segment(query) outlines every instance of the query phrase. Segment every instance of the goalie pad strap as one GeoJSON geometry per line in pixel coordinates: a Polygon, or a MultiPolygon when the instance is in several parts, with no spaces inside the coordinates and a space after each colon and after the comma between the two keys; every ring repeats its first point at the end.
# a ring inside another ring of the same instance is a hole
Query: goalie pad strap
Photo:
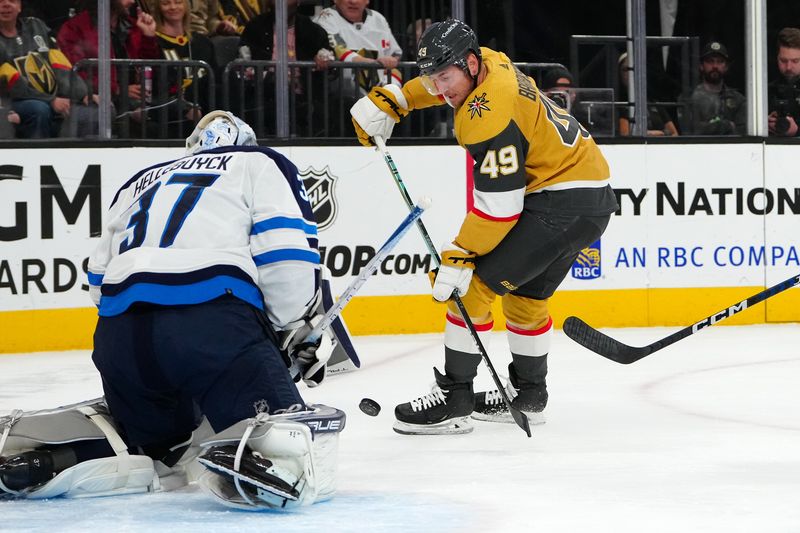
{"type": "Polygon", "coordinates": [[[4,448],[12,427],[16,422],[22,415],[24,411],[18,410],[12,410],[7,420],[3,425],[3,431],[1,436],[0,434],[0,456],[2,456],[2,452],[4,448]]]}
{"type": "Polygon", "coordinates": [[[128,452],[128,448],[113,426],[108,422],[104,416],[98,413],[95,409],[90,406],[78,407],[78,411],[82,413],[94,423],[102,431],[118,458],[118,469],[114,489],[124,487],[127,483],[131,467],[130,456],[128,452]]]}
{"type": "Polygon", "coordinates": [[[105,417],[90,406],[79,407],[78,410],[90,419],[103,433],[114,451],[118,454],[127,453],[128,446],[124,442],[117,432],[115,427],[107,421],[105,417]]]}

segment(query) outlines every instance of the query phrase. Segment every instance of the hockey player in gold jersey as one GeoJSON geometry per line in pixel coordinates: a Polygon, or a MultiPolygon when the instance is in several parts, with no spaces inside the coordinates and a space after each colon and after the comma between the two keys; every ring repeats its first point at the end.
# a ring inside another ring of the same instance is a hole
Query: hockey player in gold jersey
{"type": "MultiPolygon", "coordinates": [[[[588,132],[568,113],[546,97],[502,52],[479,47],[476,33],[463,22],[451,19],[431,25],[419,41],[417,60],[421,75],[400,87],[376,87],[350,109],[360,142],[369,146],[373,136],[390,137],[393,125],[413,110],[446,103],[455,109],[455,133],[458,141],[474,158],[473,204],[453,241],[445,244],[441,250],[442,262],[433,284],[433,298],[446,302],[456,289],[479,333],[493,328],[491,303],[501,295],[512,362],[509,366],[509,390],[513,406],[525,412],[533,423],[541,423],[548,398],[546,386],[547,363],[552,327],[547,302],[568,273],[579,252],[600,238],[617,206],[607,162],[588,132]]],[[[395,408],[395,431],[407,434],[465,433],[473,430],[468,418],[508,422],[512,421],[498,391],[474,393],[472,384],[481,358],[454,303],[449,302],[446,321],[444,374],[434,369],[437,385],[427,394],[395,408]]]]}

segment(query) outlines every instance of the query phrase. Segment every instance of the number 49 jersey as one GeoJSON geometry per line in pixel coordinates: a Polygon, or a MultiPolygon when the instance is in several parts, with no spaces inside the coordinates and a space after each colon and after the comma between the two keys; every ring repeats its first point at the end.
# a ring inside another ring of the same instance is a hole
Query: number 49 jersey
{"type": "Polygon", "coordinates": [[[540,92],[533,81],[517,69],[505,54],[482,47],[482,59],[488,71],[484,80],[467,98],[455,115],[455,131],[458,142],[469,151],[475,161],[474,172],[473,208],[467,215],[456,241],[462,247],[482,255],[492,250],[512,228],[522,212],[525,195],[548,191],[576,190],[575,194],[598,197],[599,201],[587,198],[558,208],[562,213],[581,205],[573,214],[604,215],[616,210],[616,202],[609,190],[609,167],[604,157],[590,135],[578,121],[540,92]]]}
{"type": "Polygon", "coordinates": [[[148,168],[137,173],[116,193],[109,211],[105,231],[89,263],[90,292],[103,317],[122,313],[136,302],[172,305],[198,304],[228,293],[267,311],[272,324],[282,328],[303,317],[315,300],[320,272],[316,223],[296,168],[289,160],[271,149],[256,147],[223,147],[202,152],[148,168]]]}

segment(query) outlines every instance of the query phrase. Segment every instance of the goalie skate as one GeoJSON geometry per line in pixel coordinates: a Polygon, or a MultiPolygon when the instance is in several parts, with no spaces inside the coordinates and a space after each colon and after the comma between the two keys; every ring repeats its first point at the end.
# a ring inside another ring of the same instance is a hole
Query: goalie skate
{"type": "Polygon", "coordinates": [[[199,463],[232,479],[237,479],[250,489],[247,491],[255,496],[261,497],[263,491],[294,501],[298,500],[300,491],[297,485],[303,483],[294,474],[274,464],[269,460],[250,450],[245,450],[238,471],[234,468],[237,446],[228,445],[212,447],[198,458],[199,463]]]}
{"type": "Polygon", "coordinates": [[[455,382],[434,368],[436,383],[432,388],[431,392],[409,402],[398,405],[395,409],[396,421],[393,428],[396,433],[407,435],[424,435],[457,434],[469,433],[474,429],[468,418],[474,407],[474,395],[471,382],[455,382]]]}

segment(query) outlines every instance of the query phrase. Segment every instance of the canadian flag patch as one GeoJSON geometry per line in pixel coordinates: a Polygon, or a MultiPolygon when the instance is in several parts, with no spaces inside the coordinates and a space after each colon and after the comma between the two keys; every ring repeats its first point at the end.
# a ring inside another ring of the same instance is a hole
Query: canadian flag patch
{"type": "Polygon", "coordinates": [[[390,47],[391,42],[386,39],[382,39],[381,43],[381,47],[383,48],[387,48],[390,47]]]}

